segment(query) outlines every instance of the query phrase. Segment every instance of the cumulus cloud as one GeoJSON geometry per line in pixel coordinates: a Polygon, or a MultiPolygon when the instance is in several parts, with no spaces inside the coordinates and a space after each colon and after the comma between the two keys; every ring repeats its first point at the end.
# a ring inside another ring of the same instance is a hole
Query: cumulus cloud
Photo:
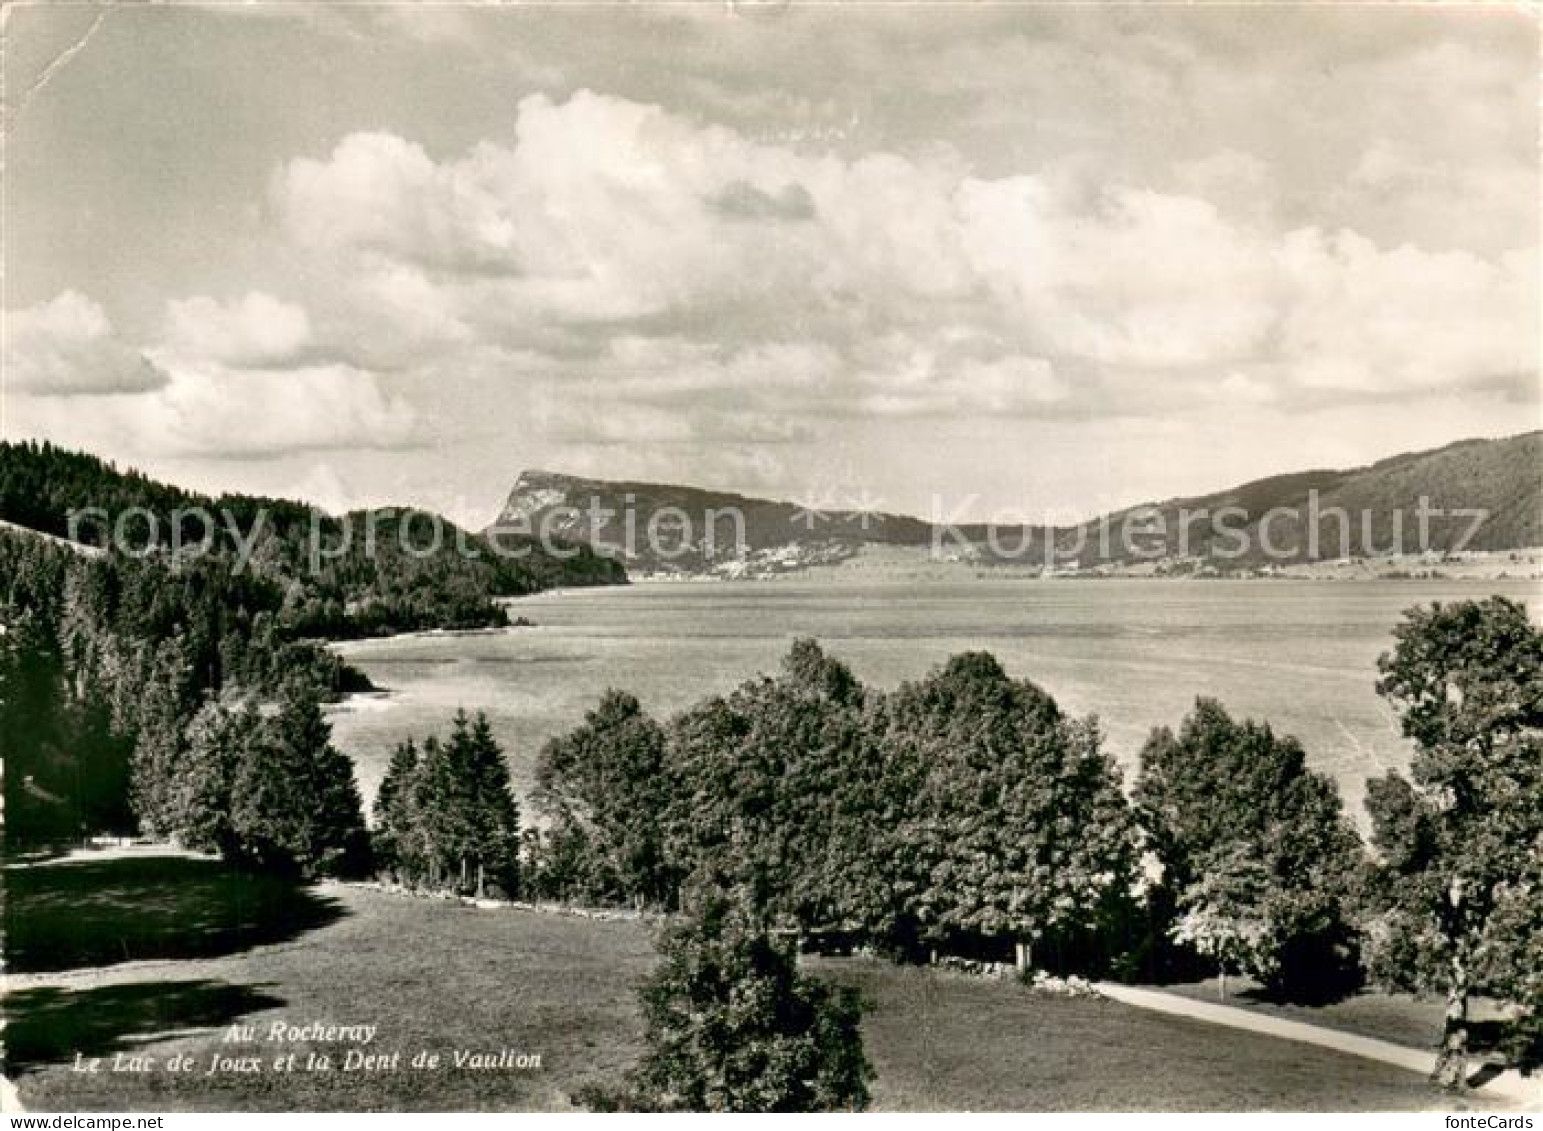
{"type": "Polygon", "coordinates": [[[755,342],[734,349],[678,335],[653,337],[625,334],[611,340],[597,356],[573,368],[576,376],[609,397],[698,404],[717,395],[734,404],[775,405],[790,408],[841,396],[845,362],[841,353],[827,343],[774,340],[755,342]]]}
{"type": "MultiPolygon", "coordinates": [[[[1228,149],[1178,169],[1176,191],[1083,182],[1042,171],[980,178],[947,149],[923,157],[876,152],[847,157],[764,140],[631,101],[581,90],[563,103],[538,94],[519,103],[510,144],[487,142],[440,161],[409,140],[384,134],[348,135],[325,158],[292,160],[274,175],[272,201],[285,230],[353,324],[395,323],[418,350],[453,350],[477,342],[530,353],[620,402],[660,407],[685,398],[730,398],[745,411],[922,415],[1071,413],[1118,403],[1130,412],[1208,395],[1301,404],[1512,382],[1536,367],[1531,259],[1378,244],[1352,231],[1273,227],[1268,211],[1220,207],[1207,197],[1245,199],[1267,176],[1260,159],[1228,149]]],[[[691,435],[692,421],[665,426],[639,410],[637,436],[691,435]]]]}
{"type": "Polygon", "coordinates": [[[110,320],[100,305],[76,291],[68,289],[49,301],[6,313],[3,358],[6,389],[13,394],[64,396],[132,393],[158,388],[166,382],[166,375],[145,357],[116,339],[110,320]]]}
{"type": "Polygon", "coordinates": [[[1535,254],[1509,253],[1492,262],[1465,252],[1429,253],[1407,245],[1385,253],[1355,234],[1294,233],[1282,246],[1279,259],[1291,287],[1292,306],[1278,324],[1280,362],[1293,382],[1312,389],[1356,393],[1418,393],[1500,383],[1535,382],[1538,363],[1537,261],[1535,254]]]}
{"type": "MultiPolygon", "coordinates": [[[[1537,399],[1537,66],[1526,15],[1279,8],[1261,36],[1256,15],[1211,7],[1106,13],[1055,6],[806,6],[755,13],[648,5],[625,9],[259,12],[273,65],[234,83],[226,66],[187,74],[178,91],[205,142],[152,163],[164,114],[130,115],[93,150],[96,172],[65,195],[50,151],[16,163],[12,198],[30,222],[7,258],[14,293],[47,299],[62,278],[87,293],[19,313],[5,340],[6,418],[112,453],[281,454],[298,446],[387,497],[432,500],[442,483],[489,502],[520,462],[790,491],[844,461],[923,501],[934,477],[992,488],[1010,502],[1038,491],[1182,492],[1305,461],[1354,462],[1459,434],[1503,432],[1537,399]],[[278,87],[320,105],[339,87],[379,90],[365,121],[343,99],[281,132],[226,129],[278,87]]],[[[193,17],[160,35],[102,42],[121,72],[157,73],[208,36],[193,17]]],[[[280,489],[301,459],[203,471],[204,481],[280,489]]]]}
{"type": "Polygon", "coordinates": [[[304,308],[255,290],[236,301],[222,303],[205,295],[168,302],[162,348],[182,357],[209,361],[225,365],[262,367],[283,365],[299,359],[311,342],[310,320],[304,308]]]}
{"type": "Polygon", "coordinates": [[[403,400],[385,395],[372,374],[337,365],[285,371],[176,370],[166,385],[152,392],[101,399],[84,413],[69,398],[20,396],[7,401],[8,428],[20,435],[38,435],[93,450],[122,451],[136,457],[189,457],[212,458],[267,457],[299,452],[360,448],[397,448],[413,442],[415,414],[403,400]]]}
{"type": "Polygon", "coordinates": [[[345,448],[397,448],[412,443],[415,413],[403,399],[386,394],[375,375],[340,363],[283,370],[230,370],[210,368],[172,370],[172,381],[155,401],[142,407],[148,447],[177,454],[210,456],[261,455],[345,448]]]}
{"type": "Polygon", "coordinates": [[[1071,397],[1071,387],[1045,358],[1028,356],[1000,356],[1000,345],[975,339],[968,330],[948,327],[933,338],[920,340],[906,335],[891,335],[863,347],[864,368],[858,372],[851,411],[878,416],[912,416],[929,417],[993,415],[998,416],[1050,415],[1071,397]]]}
{"type": "Polygon", "coordinates": [[[229,304],[202,297],[168,303],[160,339],[138,348],[118,337],[101,306],[84,295],[67,291],[50,302],[6,315],[7,428],[17,434],[42,436],[96,450],[125,451],[149,456],[262,457],[311,450],[402,447],[415,441],[416,414],[404,398],[386,393],[378,374],[341,362],[321,363],[298,360],[310,343],[309,322],[304,309],[257,292],[229,304]]]}
{"type": "Polygon", "coordinates": [[[384,273],[418,272],[451,296],[458,321],[487,334],[529,334],[548,321],[584,324],[667,317],[768,301],[780,319],[805,298],[817,302],[885,273],[898,273],[916,294],[939,294],[964,279],[941,277],[936,264],[947,249],[947,202],[935,173],[883,154],[848,164],[754,143],[722,127],[699,125],[652,107],[582,91],[560,105],[538,94],[520,102],[512,147],[483,142],[461,157],[435,164],[413,143],[382,135],[350,135],[324,160],[293,160],[275,177],[274,204],[296,248],[319,250],[362,291],[384,273]]]}

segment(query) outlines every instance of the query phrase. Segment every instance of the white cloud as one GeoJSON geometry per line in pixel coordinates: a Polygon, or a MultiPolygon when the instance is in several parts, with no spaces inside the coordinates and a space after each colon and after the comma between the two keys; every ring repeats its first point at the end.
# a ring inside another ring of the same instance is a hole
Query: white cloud
{"type": "Polygon", "coordinates": [[[400,447],[413,441],[416,415],[404,401],[384,394],[373,375],[341,365],[281,371],[176,370],[166,386],[148,393],[98,398],[86,413],[71,398],[23,396],[7,399],[8,430],[19,435],[36,435],[94,450],[122,451],[136,457],[190,457],[211,458],[268,457],[303,451],[400,447]]]}
{"type": "Polygon", "coordinates": [[[12,394],[65,396],[114,394],[154,389],[164,384],[167,376],[139,353],[115,339],[111,323],[101,306],[78,292],[66,290],[47,302],[6,313],[3,358],[5,388],[12,394]]]}
{"type": "Polygon", "coordinates": [[[794,405],[837,393],[845,365],[842,356],[827,343],[765,340],[735,350],[679,336],[651,338],[628,334],[612,339],[600,356],[577,367],[575,373],[609,396],[647,400],[695,401],[714,392],[738,404],[769,404],[794,405]]]}
{"type": "Polygon", "coordinates": [[[310,321],[305,309],[253,290],[237,301],[223,303],[206,296],[168,302],[162,347],[176,356],[228,365],[261,367],[282,365],[297,360],[311,343],[310,321]]]}
{"type": "Polygon", "coordinates": [[[402,260],[466,265],[492,264],[509,251],[509,223],[498,215],[498,193],[486,180],[497,172],[489,168],[485,152],[474,153],[463,163],[441,168],[417,145],[387,133],[354,133],[344,138],[324,162],[298,158],[286,166],[274,185],[288,233],[303,247],[370,249],[402,260]]]}
{"type": "MultiPolygon", "coordinates": [[[[394,326],[396,335],[361,334],[402,364],[489,347],[542,358],[546,376],[584,381],[599,396],[663,411],[689,395],[768,414],[1030,415],[1175,404],[1212,393],[1301,406],[1514,381],[1537,365],[1531,260],[1378,244],[1351,231],[1279,230],[1270,208],[1220,207],[1200,194],[1243,201],[1268,179],[1260,159],[1230,149],[1177,167],[1174,192],[1043,174],[977,177],[948,149],[922,157],[877,152],[850,157],[761,140],[638,103],[581,90],[564,103],[533,95],[519,103],[511,144],[485,142],[440,161],[412,142],[385,134],[349,135],[324,159],[293,160],[274,176],[272,201],[298,255],[306,257],[330,326],[394,326]]],[[[689,435],[700,423],[685,419],[667,428],[654,417],[638,435],[689,435]]]]}
{"type": "Polygon", "coordinates": [[[1217,390],[1221,403],[1229,403],[1245,406],[1267,405],[1277,400],[1277,394],[1267,381],[1263,380],[1258,376],[1238,371],[1227,374],[1219,384],[1217,390]]]}
{"type": "Polygon", "coordinates": [[[966,181],[959,190],[963,242],[972,265],[1004,309],[1028,320],[1049,353],[1074,356],[1109,367],[1156,368],[1200,367],[1228,362],[1258,349],[1278,308],[1265,241],[1225,221],[1211,204],[1196,198],[1114,188],[1087,203],[1065,200],[1037,178],[1020,177],[992,182],[966,181]]]}
{"type": "Polygon", "coordinates": [[[396,448],[412,442],[415,414],[404,400],[384,393],[376,375],[340,363],[283,370],[173,369],[171,383],[143,412],[150,434],[144,438],[150,450],[190,455],[270,455],[288,452],[345,448],[396,448]]]}
{"type": "Polygon", "coordinates": [[[1071,397],[1071,389],[1045,358],[1026,356],[996,356],[993,348],[982,357],[980,344],[966,335],[950,337],[946,332],[937,343],[896,334],[873,344],[867,352],[867,368],[858,374],[859,392],[854,406],[857,411],[882,416],[932,416],[969,415],[1030,416],[1045,412],[1071,397]]]}
{"type": "Polygon", "coordinates": [[[1385,253],[1352,232],[1329,237],[1317,232],[1300,232],[1286,239],[1278,257],[1290,285],[1291,308],[1279,322],[1279,362],[1296,384],[1319,391],[1384,394],[1452,391],[1462,386],[1536,380],[1538,361],[1537,262],[1535,256],[1514,252],[1493,263],[1464,252],[1429,253],[1407,245],[1385,253]]]}
{"type": "Polygon", "coordinates": [[[348,364],[291,362],[310,344],[309,321],[303,309],[256,292],[228,306],[203,297],[168,303],[162,339],[140,350],[119,340],[101,307],[88,297],[67,291],[50,302],[6,315],[6,430],[19,435],[35,435],[88,448],[162,457],[263,457],[308,450],[402,447],[415,439],[416,413],[403,398],[386,393],[377,374],[348,364]]]}

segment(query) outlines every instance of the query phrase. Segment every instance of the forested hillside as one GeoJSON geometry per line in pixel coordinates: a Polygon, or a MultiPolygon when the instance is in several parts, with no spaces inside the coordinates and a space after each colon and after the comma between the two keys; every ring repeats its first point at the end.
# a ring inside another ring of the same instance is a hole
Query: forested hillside
{"type": "Polygon", "coordinates": [[[1436,450],[1404,454],[1351,470],[1319,470],[1269,477],[1208,495],[1177,499],[1114,513],[1057,537],[1066,557],[1087,566],[1106,561],[1200,558],[1236,566],[1373,556],[1394,553],[1506,550],[1543,545],[1543,486],[1537,471],[1543,464],[1543,431],[1501,439],[1460,441],[1436,450]],[[1118,534],[1128,515],[1132,531],[1148,531],[1123,544],[1118,534]],[[1099,541],[1100,526],[1114,532],[1107,553],[1099,541]],[[1197,517],[1185,528],[1184,513],[1197,517]]]}
{"type": "Polygon", "coordinates": [[[367,681],[326,649],[321,638],[504,624],[497,598],[547,587],[624,581],[620,566],[583,549],[563,558],[532,545],[516,556],[427,514],[378,512],[336,518],[296,502],[240,496],[204,497],[47,444],[0,444],[0,520],[13,525],[0,529],[0,751],[5,767],[5,835],[9,846],[71,840],[97,833],[144,831],[271,868],[316,871],[355,865],[366,841],[350,764],[333,749],[319,703],[367,681]]]}
{"type": "Polygon", "coordinates": [[[623,566],[580,545],[545,548],[532,538],[506,537],[496,546],[438,516],[411,510],[360,511],[334,517],[297,501],[228,494],[213,498],[155,481],[85,454],[37,443],[0,443],[0,520],[96,546],[118,539],[120,551],[150,548],[242,560],[258,577],[283,587],[283,599],[276,613],[289,633],[333,638],[432,628],[463,628],[504,623],[495,599],[553,587],[624,583],[623,566]],[[207,531],[213,545],[199,545],[207,531]]]}
{"type": "Polygon", "coordinates": [[[318,796],[343,791],[341,827],[317,839],[318,849],[339,850],[363,821],[347,815],[352,767],[331,759],[317,704],[363,679],[316,642],[295,638],[282,626],[283,588],[268,579],[232,570],[221,557],[194,559],[170,566],[164,560],[82,553],[32,534],[0,531],[0,751],[3,755],[7,846],[78,839],[95,833],[129,833],[145,825],[146,798],[175,795],[187,824],[163,830],[186,843],[238,850],[239,845],[207,843],[196,830],[219,811],[230,812],[232,780],[243,772],[256,790],[266,763],[254,742],[260,728],[250,725],[240,741],[250,745],[246,766],[234,746],[215,750],[200,768],[192,752],[203,711],[262,708],[273,727],[311,727],[314,741],[299,756],[304,765],[327,773],[284,805],[249,810],[256,825],[273,818],[310,828],[319,818],[318,796]]]}

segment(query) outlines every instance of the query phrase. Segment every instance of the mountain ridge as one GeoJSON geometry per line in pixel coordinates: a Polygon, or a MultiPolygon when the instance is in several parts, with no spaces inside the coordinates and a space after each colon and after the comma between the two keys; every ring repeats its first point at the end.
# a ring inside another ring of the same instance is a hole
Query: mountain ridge
{"type": "Polygon", "coordinates": [[[1191,562],[1198,568],[1255,568],[1271,562],[1308,562],[1426,551],[1507,550],[1543,546],[1543,429],[1500,438],[1464,438],[1430,449],[1400,453],[1351,468],[1317,468],[1265,476],[1204,494],[1178,496],[1118,509],[1070,526],[994,525],[979,522],[940,527],[910,515],[816,507],[690,485],[572,476],[542,468],[522,471],[490,532],[508,525],[581,541],[645,574],[735,577],[784,572],[845,560],[867,545],[926,546],[987,566],[1026,563],[1077,569],[1142,562],[1191,562]],[[730,540],[721,512],[739,511],[744,524],[730,540]],[[1107,533],[1123,526],[1135,536],[1112,546],[1107,533]],[[1425,528],[1419,529],[1422,497],[1426,502],[1425,528]],[[1475,527],[1469,511],[1488,515],[1475,527]]]}

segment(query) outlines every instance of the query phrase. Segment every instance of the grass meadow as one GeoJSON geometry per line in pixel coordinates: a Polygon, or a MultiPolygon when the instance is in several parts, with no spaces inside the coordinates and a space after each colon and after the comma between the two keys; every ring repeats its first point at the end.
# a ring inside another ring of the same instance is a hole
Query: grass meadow
{"type": "MultiPolygon", "coordinates": [[[[653,963],[651,925],[411,898],[358,886],[291,887],[257,884],[212,862],[146,853],[7,869],[7,932],[16,943],[7,998],[9,1069],[25,1105],[36,1110],[564,1110],[577,1088],[616,1078],[635,1060],[640,1048],[635,989],[653,963]],[[341,1070],[346,1041],[266,1041],[275,1020],[294,1025],[375,1025],[370,1055],[401,1053],[398,1068],[341,1070]],[[540,1068],[455,1068],[448,1060],[455,1049],[540,1055],[540,1068]],[[315,1053],[332,1057],[332,1070],[275,1072],[271,1062],[292,1052],[301,1066],[315,1053]],[[206,1072],[212,1058],[224,1056],[233,1064],[255,1058],[262,1070],[206,1072]],[[409,1067],[415,1052],[438,1052],[445,1062],[433,1070],[409,1067]],[[150,1071],[110,1071],[114,1058],[129,1068],[156,1059],[150,1071]],[[97,1072],[77,1071],[77,1057],[102,1059],[97,1072]],[[253,1039],[226,1040],[235,1024],[250,1026],[253,1039]],[[188,1071],[165,1070],[175,1056],[187,1057],[188,1071]]],[[[1450,1104],[1413,1073],[1319,1049],[1146,1012],[1108,1001],[1037,996],[1016,985],[856,958],[810,960],[817,973],[859,987],[870,1003],[863,1034],[875,1068],[874,1103],[880,1109],[1069,1110],[1424,1110],[1450,1104]]]]}

